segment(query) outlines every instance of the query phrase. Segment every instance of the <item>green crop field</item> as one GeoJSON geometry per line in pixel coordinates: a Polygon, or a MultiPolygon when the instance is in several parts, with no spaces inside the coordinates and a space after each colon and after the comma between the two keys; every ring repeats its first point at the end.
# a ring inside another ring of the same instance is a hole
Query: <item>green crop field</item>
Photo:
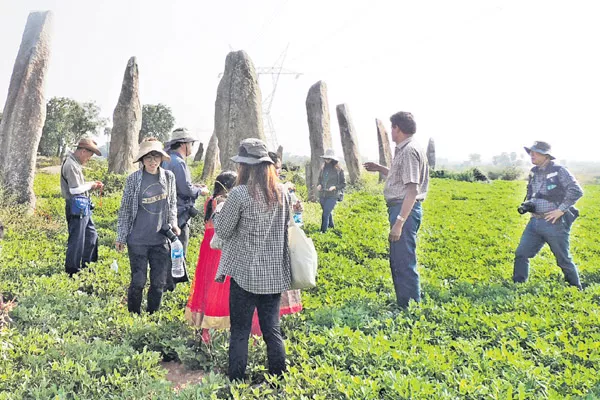
{"type": "MultiPolygon", "coordinates": [[[[572,253],[587,287],[583,292],[567,286],[547,247],[533,261],[529,283],[516,285],[511,282],[513,254],[528,218],[515,212],[524,195],[525,183],[496,181],[486,185],[433,178],[419,236],[419,262],[424,298],[404,311],[396,307],[388,260],[386,209],[376,175],[371,175],[335,209],[336,228],[324,234],[317,233],[321,210],[318,204],[305,204],[306,232],[313,238],[321,259],[317,287],[303,293],[304,312],[282,318],[290,370],[283,381],[271,384],[265,376],[266,352],[262,339],[249,346],[249,382],[230,384],[223,374],[227,366],[227,333],[216,333],[210,346],[204,344],[182,318],[190,284],[179,285],[175,292],[166,294],[160,313],[138,316],[128,314],[126,300],[129,272],[127,256],[113,250],[120,190],[105,193],[101,207],[96,199],[95,221],[100,235],[100,261],[71,280],[62,272],[67,235],[58,175],[37,174],[35,186],[39,202],[35,216],[21,217],[16,207],[0,206],[0,218],[8,227],[0,255],[0,290],[6,303],[0,317],[0,399],[430,399],[555,399],[600,397],[600,227],[600,186],[588,185],[578,206],[582,213],[572,229],[572,253]],[[174,389],[159,362],[177,360],[190,369],[207,371],[201,384],[174,389]],[[120,266],[117,274],[109,269],[114,258],[120,266]]],[[[195,223],[188,261],[195,266],[202,230],[201,223],[195,223]]],[[[90,172],[119,187],[123,177],[107,177],[101,168],[90,172]]]]}

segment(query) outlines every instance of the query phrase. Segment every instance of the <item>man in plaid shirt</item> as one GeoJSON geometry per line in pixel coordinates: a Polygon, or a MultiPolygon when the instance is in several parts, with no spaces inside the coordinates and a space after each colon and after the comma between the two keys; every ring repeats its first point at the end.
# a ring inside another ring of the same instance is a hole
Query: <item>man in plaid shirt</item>
{"type": "Polygon", "coordinates": [[[537,141],[530,148],[524,147],[535,166],[531,169],[525,204],[521,205],[520,213],[531,211],[531,218],[524,231],[515,254],[513,282],[525,282],[529,274],[529,259],[533,257],[540,251],[544,244],[548,244],[556,259],[557,264],[562,270],[566,280],[569,284],[581,289],[577,268],[573,262],[569,249],[570,245],[570,228],[578,212],[573,206],[583,194],[583,190],[570,172],[564,167],[557,165],[552,161],[556,158],[551,155],[551,147],[547,142],[537,141]]]}

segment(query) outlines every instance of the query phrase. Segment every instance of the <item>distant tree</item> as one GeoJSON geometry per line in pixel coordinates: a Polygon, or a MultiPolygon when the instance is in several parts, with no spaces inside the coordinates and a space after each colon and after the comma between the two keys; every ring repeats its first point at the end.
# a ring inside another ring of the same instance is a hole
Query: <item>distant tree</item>
{"type": "Polygon", "coordinates": [[[100,109],[94,102],[80,103],[70,98],[58,97],[53,97],[47,103],[46,121],[43,128],[42,135],[38,148],[38,152],[45,156],[64,156],[67,147],[73,144],[86,135],[90,135],[97,134],[100,129],[105,126],[107,122],[105,118],[100,117],[100,109]]]}
{"type": "Polygon", "coordinates": [[[493,156],[492,161],[494,165],[502,167],[507,167],[512,166],[511,158],[509,154],[505,152],[504,152],[499,155],[493,156]]]}
{"type": "Polygon", "coordinates": [[[476,153],[471,153],[473,154],[469,154],[469,162],[473,165],[477,165],[481,163],[481,155],[476,153]]]}
{"type": "Polygon", "coordinates": [[[140,143],[144,138],[152,136],[157,138],[163,143],[169,140],[171,131],[173,128],[175,121],[171,109],[167,106],[161,103],[154,105],[147,104],[142,106],[142,126],[140,132],[139,139],[140,143]]]}

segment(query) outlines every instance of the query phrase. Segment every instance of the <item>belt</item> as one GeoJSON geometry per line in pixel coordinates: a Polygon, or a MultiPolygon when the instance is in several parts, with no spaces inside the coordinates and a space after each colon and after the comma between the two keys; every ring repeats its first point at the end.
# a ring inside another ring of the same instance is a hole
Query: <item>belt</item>
{"type": "MultiPolygon", "coordinates": [[[[386,205],[389,207],[390,207],[402,204],[403,203],[403,199],[399,199],[401,200],[394,200],[386,201],[386,205]]],[[[421,202],[425,199],[417,199],[416,198],[415,203],[420,202],[421,202]]]]}
{"type": "Polygon", "coordinates": [[[543,214],[541,214],[531,213],[531,217],[534,218],[538,219],[542,219],[546,216],[543,214]]]}

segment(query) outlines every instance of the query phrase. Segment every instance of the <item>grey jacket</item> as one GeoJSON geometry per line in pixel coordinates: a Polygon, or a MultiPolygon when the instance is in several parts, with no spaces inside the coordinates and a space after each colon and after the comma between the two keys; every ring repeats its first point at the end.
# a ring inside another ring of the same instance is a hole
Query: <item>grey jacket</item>
{"type": "MultiPolygon", "coordinates": [[[[138,211],[139,199],[143,174],[143,169],[134,172],[127,178],[121,203],[118,216],[117,231],[117,242],[126,243],[128,237],[130,233],[138,211]]],[[[173,226],[177,226],[177,210],[175,177],[172,172],[163,169],[159,167],[159,181],[164,190],[169,193],[165,207],[163,211],[163,216],[168,216],[168,220],[162,222],[162,224],[168,223],[173,226]]]]}

